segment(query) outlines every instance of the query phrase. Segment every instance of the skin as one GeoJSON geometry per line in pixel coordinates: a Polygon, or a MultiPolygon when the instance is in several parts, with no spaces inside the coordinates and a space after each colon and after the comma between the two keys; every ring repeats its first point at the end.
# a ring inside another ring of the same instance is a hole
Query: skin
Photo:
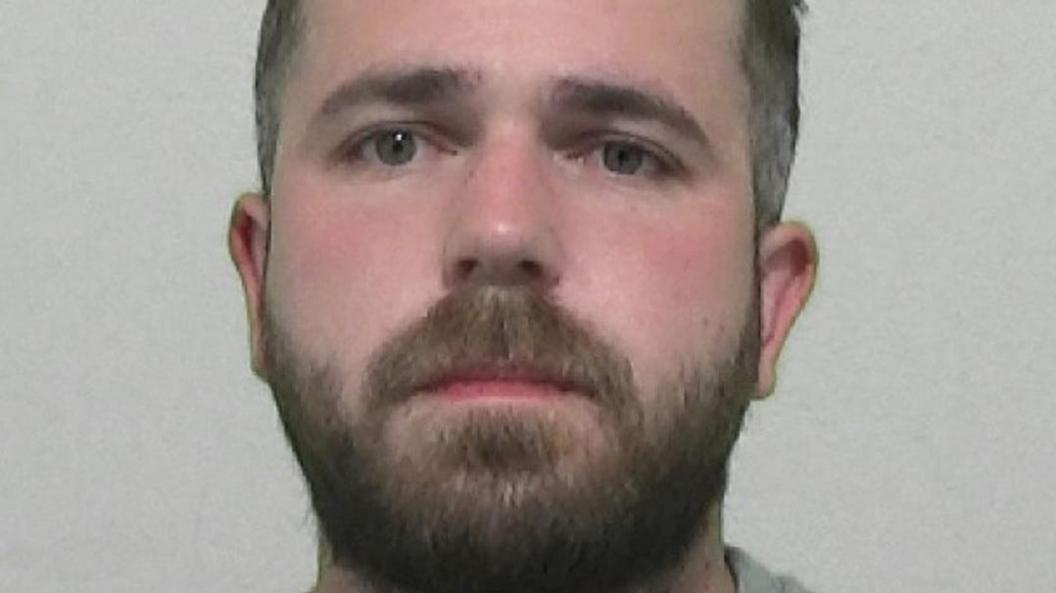
{"type": "MultiPolygon", "coordinates": [[[[691,362],[711,360],[734,347],[754,290],[759,289],[761,346],[755,397],[773,391],[778,356],[794,320],[807,300],[815,278],[817,251],[811,232],[799,223],[781,223],[764,230],[756,243],[746,125],[746,86],[735,42],[742,15],[737,1],[533,0],[385,0],[309,0],[305,7],[309,32],[292,69],[285,94],[272,197],[244,194],[234,206],[228,245],[245,290],[255,373],[268,378],[261,340],[265,306],[278,318],[308,358],[336,360],[346,381],[355,385],[376,348],[443,296],[465,284],[530,285],[588,324],[630,360],[642,398],[652,398],[661,384],[691,362]],[[410,107],[377,100],[320,120],[319,107],[340,85],[371,75],[408,72],[423,67],[457,69],[473,84],[438,104],[410,107]],[[591,80],[641,90],[683,108],[707,135],[707,143],[696,142],[660,121],[573,111],[552,99],[556,79],[591,80]],[[350,141],[388,124],[418,133],[414,160],[392,168],[379,161],[372,142],[350,151],[350,141]],[[670,172],[647,157],[643,170],[623,176],[605,168],[605,147],[616,141],[636,141],[676,164],[670,172]]],[[[687,562],[677,590],[733,591],[734,583],[723,561],[718,507],[711,528],[687,562]]],[[[356,591],[356,578],[330,565],[323,554],[318,591],[356,591]]],[[[525,406],[559,406],[577,422],[592,422],[590,415],[553,398],[536,398],[525,406]]],[[[502,405],[503,386],[491,384],[494,395],[472,405],[502,405]]],[[[357,398],[341,402],[348,420],[357,417],[357,398]]]]}

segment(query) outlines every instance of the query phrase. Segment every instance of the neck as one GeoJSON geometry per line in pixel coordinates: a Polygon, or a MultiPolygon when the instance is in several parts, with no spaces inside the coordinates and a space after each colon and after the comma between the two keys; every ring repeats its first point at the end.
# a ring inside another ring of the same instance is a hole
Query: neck
{"type": "MultiPolygon", "coordinates": [[[[721,521],[721,506],[717,505],[709,514],[708,521],[709,529],[703,533],[682,563],[669,573],[659,576],[651,581],[633,589],[627,593],[735,593],[736,587],[734,576],[725,560],[725,549],[722,538],[721,521]]],[[[311,593],[412,593],[377,587],[353,571],[343,568],[334,562],[325,541],[320,541],[318,581],[311,593]]]]}

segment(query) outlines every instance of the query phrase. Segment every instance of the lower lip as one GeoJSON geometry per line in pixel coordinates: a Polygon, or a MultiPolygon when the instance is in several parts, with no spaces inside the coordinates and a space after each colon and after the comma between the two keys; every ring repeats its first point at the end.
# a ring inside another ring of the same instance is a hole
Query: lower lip
{"type": "Polygon", "coordinates": [[[443,399],[460,401],[471,400],[524,400],[549,399],[569,393],[550,383],[508,380],[475,380],[471,381],[459,381],[448,383],[432,392],[443,399]]]}

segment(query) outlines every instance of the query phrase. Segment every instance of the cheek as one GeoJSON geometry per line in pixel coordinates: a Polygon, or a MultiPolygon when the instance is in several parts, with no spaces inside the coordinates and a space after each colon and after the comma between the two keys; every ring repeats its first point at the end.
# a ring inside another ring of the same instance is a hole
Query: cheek
{"type": "Polygon", "coordinates": [[[643,258],[643,266],[653,270],[657,285],[667,287],[666,310],[673,313],[683,310],[701,309],[714,315],[719,320],[730,320],[746,296],[746,281],[751,262],[748,245],[742,244],[738,237],[728,229],[710,229],[704,233],[691,233],[681,237],[665,234],[654,238],[656,245],[653,251],[643,258]]]}
{"type": "Polygon", "coordinates": [[[305,200],[301,203],[276,207],[273,217],[274,228],[268,274],[269,302],[281,316],[288,329],[303,347],[315,355],[361,367],[372,349],[389,335],[407,316],[404,312],[421,310],[434,270],[423,250],[425,229],[416,224],[418,217],[406,216],[392,209],[373,208],[348,201],[305,200]]]}
{"type": "Polygon", "coordinates": [[[735,346],[744,322],[752,287],[754,249],[749,220],[732,210],[723,212],[669,218],[662,224],[627,223],[613,229],[611,236],[600,237],[607,269],[604,275],[593,274],[603,305],[595,309],[604,311],[603,327],[611,327],[624,352],[630,356],[642,387],[648,388],[678,372],[683,365],[709,364],[735,346]]]}

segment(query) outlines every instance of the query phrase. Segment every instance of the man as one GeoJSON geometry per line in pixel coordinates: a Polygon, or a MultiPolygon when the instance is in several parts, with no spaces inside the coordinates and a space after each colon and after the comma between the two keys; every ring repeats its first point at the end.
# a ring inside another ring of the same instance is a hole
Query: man
{"type": "Polygon", "coordinates": [[[773,391],[778,353],[813,284],[817,255],[809,229],[779,220],[797,127],[798,6],[791,0],[271,0],[264,17],[257,75],[258,124],[263,191],[240,198],[231,217],[230,250],[246,291],[254,371],[270,384],[288,439],[304,471],[322,535],[317,593],[747,592],[800,591],[791,581],[773,577],[722,538],[721,509],[727,462],[748,403],[773,391]]]}

